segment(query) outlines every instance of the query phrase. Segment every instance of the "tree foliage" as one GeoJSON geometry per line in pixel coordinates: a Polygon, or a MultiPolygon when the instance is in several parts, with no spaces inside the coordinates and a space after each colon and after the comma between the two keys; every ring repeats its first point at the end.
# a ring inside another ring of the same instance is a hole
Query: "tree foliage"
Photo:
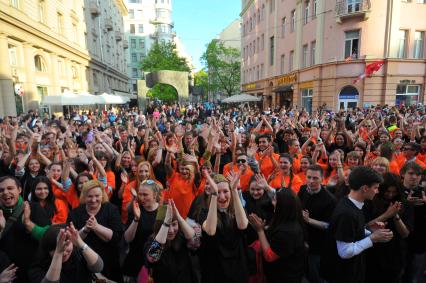
{"type": "Polygon", "coordinates": [[[169,42],[164,43],[162,42],[160,43],[156,42],[151,48],[147,56],[140,64],[141,69],[145,72],[151,72],[163,70],[180,71],[190,72],[191,70],[185,58],[179,56],[176,51],[176,44],[169,42]]]}
{"type": "Polygon", "coordinates": [[[207,97],[208,89],[208,75],[204,69],[201,70],[195,73],[194,78],[194,86],[202,97],[205,98],[207,97]]]}
{"type": "Polygon", "coordinates": [[[226,47],[223,43],[215,39],[208,44],[206,51],[202,54],[201,60],[206,67],[209,79],[208,85],[211,92],[215,94],[221,93],[229,96],[240,93],[240,69],[241,65],[240,58],[240,52],[238,49],[230,47],[226,47]]]}
{"type": "Polygon", "coordinates": [[[157,84],[147,92],[147,97],[154,98],[156,98],[164,102],[168,102],[169,103],[178,100],[178,94],[176,90],[173,86],[167,84],[163,84],[159,83],[160,84],[157,84]]]}

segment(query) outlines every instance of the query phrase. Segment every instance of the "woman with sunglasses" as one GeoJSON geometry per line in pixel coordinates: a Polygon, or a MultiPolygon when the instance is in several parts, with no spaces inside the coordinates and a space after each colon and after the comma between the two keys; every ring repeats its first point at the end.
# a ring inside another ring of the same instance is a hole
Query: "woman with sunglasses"
{"type": "Polygon", "coordinates": [[[129,251],[124,261],[123,268],[123,272],[126,282],[137,282],[136,280],[139,272],[144,262],[144,247],[146,242],[153,232],[153,229],[161,196],[162,186],[153,180],[149,179],[145,179],[140,184],[137,193],[136,199],[131,202],[131,206],[129,208],[129,214],[124,235],[124,239],[127,244],[129,244],[129,251]]]}
{"type": "Polygon", "coordinates": [[[137,166],[136,177],[133,181],[129,181],[128,177],[122,177],[124,186],[125,187],[120,190],[119,195],[122,199],[121,211],[121,215],[122,223],[125,224],[127,223],[129,207],[132,201],[135,197],[131,190],[137,193],[138,189],[143,182],[147,180],[153,180],[158,186],[162,188],[162,186],[160,182],[156,180],[151,163],[147,161],[143,161],[137,166]]]}
{"type": "Polygon", "coordinates": [[[215,175],[213,178],[208,175],[206,176],[211,190],[208,212],[201,216],[203,233],[201,261],[202,281],[206,283],[227,282],[246,283],[249,275],[247,261],[246,248],[243,231],[247,229],[248,221],[237,190],[239,174],[230,173],[230,182],[222,175],[215,175]]]}

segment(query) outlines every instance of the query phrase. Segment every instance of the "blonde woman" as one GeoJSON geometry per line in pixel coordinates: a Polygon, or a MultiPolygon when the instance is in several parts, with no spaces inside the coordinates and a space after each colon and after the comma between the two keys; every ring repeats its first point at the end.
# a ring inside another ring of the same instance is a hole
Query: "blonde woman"
{"type": "Polygon", "coordinates": [[[374,170],[382,175],[389,172],[390,166],[390,164],[387,158],[383,157],[377,157],[372,161],[371,166],[374,170]]]}
{"type": "Polygon", "coordinates": [[[103,275],[109,279],[114,281],[121,282],[122,278],[119,262],[119,256],[118,245],[123,232],[118,207],[108,202],[108,196],[104,189],[104,184],[96,180],[90,180],[84,184],[80,196],[80,205],[70,212],[68,220],[74,224],[79,231],[81,238],[96,252],[100,255],[104,262],[103,275]]]}

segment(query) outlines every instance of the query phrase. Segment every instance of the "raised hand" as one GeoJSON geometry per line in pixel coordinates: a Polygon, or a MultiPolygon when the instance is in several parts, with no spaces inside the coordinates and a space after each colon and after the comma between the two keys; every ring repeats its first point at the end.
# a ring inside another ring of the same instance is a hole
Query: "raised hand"
{"type": "Polygon", "coordinates": [[[236,173],[232,170],[231,170],[227,176],[228,179],[230,183],[230,188],[233,190],[237,190],[238,188],[239,183],[241,174],[240,172],[236,173]]]}
{"type": "Polygon", "coordinates": [[[6,220],[3,214],[3,210],[0,209],[0,231],[3,231],[4,227],[5,229],[6,224],[6,220]]]}
{"type": "Polygon", "coordinates": [[[18,267],[14,265],[16,264],[12,264],[10,265],[0,273],[0,283],[8,283],[13,282],[16,278],[16,274],[18,267]]]}
{"type": "Polygon", "coordinates": [[[70,222],[70,224],[68,228],[67,229],[67,234],[69,239],[70,239],[74,246],[79,247],[81,247],[83,242],[83,241],[80,236],[79,232],[75,227],[73,223],[74,222],[70,222]]]}
{"type": "Polygon", "coordinates": [[[94,231],[96,228],[98,224],[98,223],[94,215],[91,215],[87,221],[86,220],[86,225],[87,229],[92,230],[90,231],[94,231]]]}
{"type": "Polygon", "coordinates": [[[65,249],[67,244],[70,240],[68,239],[67,234],[65,229],[60,229],[59,233],[57,237],[57,242],[55,252],[61,254],[63,253],[65,249]]]}
{"type": "Polygon", "coordinates": [[[133,204],[132,202],[133,208],[134,220],[137,221],[140,219],[141,213],[141,212],[138,201],[137,200],[133,200],[133,204]]]}
{"type": "Polygon", "coordinates": [[[260,232],[260,231],[264,230],[265,225],[265,221],[263,220],[255,214],[253,213],[248,216],[248,218],[249,222],[253,228],[254,228],[256,232],[260,232]]]}
{"type": "Polygon", "coordinates": [[[171,225],[170,224],[172,223],[173,219],[173,208],[170,201],[169,202],[167,205],[166,216],[165,214],[164,223],[171,225]]]}

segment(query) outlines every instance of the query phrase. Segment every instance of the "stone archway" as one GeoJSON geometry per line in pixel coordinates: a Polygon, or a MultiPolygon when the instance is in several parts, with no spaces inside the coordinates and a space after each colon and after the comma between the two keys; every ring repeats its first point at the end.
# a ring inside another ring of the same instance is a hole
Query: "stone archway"
{"type": "Polygon", "coordinates": [[[146,96],[150,88],[154,87],[157,83],[167,84],[173,86],[176,90],[178,94],[178,99],[179,103],[183,103],[188,101],[189,97],[189,87],[188,72],[176,71],[163,70],[149,73],[145,75],[146,79],[144,80],[138,80],[138,100],[139,108],[144,111],[146,110],[146,96]]]}

